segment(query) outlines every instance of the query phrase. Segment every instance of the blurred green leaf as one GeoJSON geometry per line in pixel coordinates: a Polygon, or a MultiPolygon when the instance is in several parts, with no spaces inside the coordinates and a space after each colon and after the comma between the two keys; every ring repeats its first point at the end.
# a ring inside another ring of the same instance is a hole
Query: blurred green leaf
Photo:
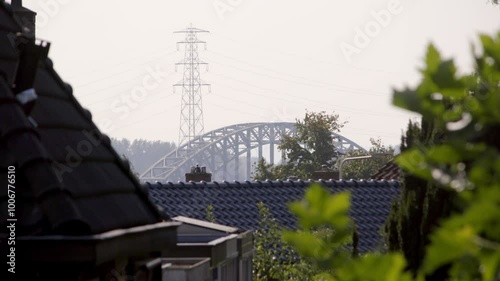
{"type": "Polygon", "coordinates": [[[350,220],[348,216],[348,213],[350,205],[350,193],[344,192],[331,196],[331,195],[325,198],[326,203],[323,210],[322,215],[325,221],[330,223],[331,226],[341,229],[348,227],[350,220]]]}
{"type": "Polygon", "coordinates": [[[295,246],[295,247],[300,254],[306,257],[313,257],[320,260],[327,259],[330,253],[329,250],[321,239],[317,237],[313,234],[309,232],[299,232],[285,231],[283,235],[284,240],[289,243],[295,246]]]}
{"type": "Polygon", "coordinates": [[[404,271],[406,264],[404,257],[399,254],[388,254],[386,255],[368,255],[356,260],[352,263],[338,270],[338,274],[339,280],[353,280],[374,281],[378,280],[397,281],[412,280],[411,275],[404,271]]]}
{"type": "Polygon", "coordinates": [[[430,148],[427,153],[427,159],[434,162],[438,163],[442,163],[451,164],[460,162],[461,159],[460,152],[456,150],[456,149],[449,145],[438,145],[440,146],[435,146],[430,148]]]}
{"type": "MultiPolygon", "coordinates": [[[[402,190],[404,198],[394,208],[406,207],[398,215],[406,219],[405,223],[412,224],[414,219],[424,221],[429,219],[436,220],[435,224],[419,224],[411,230],[427,228],[426,232],[406,233],[407,241],[401,241],[402,236],[396,237],[397,243],[409,243],[411,250],[419,254],[408,258],[408,264],[401,253],[376,254],[370,253],[354,258],[348,258],[348,253],[344,248],[352,230],[348,213],[350,206],[350,196],[347,192],[333,195],[326,189],[314,184],[306,192],[304,200],[290,204],[290,209],[297,217],[302,230],[293,232],[287,231],[282,238],[287,241],[319,271],[313,277],[309,276],[301,280],[369,281],[382,280],[451,280],[500,280],[500,137],[500,32],[496,37],[480,36],[484,53],[477,54],[475,72],[471,75],[459,75],[453,60],[443,60],[434,45],[428,46],[421,82],[418,86],[394,92],[393,101],[395,105],[421,114],[426,122],[420,127],[410,125],[407,136],[419,136],[394,160],[409,176],[405,179],[415,179],[411,188],[402,190]],[[451,212],[432,217],[441,205],[453,203],[451,212]],[[453,197],[434,198],[442,191],[436,189],[444,185],[453,188],[445,192],[453,197]],[[430,236],[415,240],[407,238],[422,233],[430,236]],[[432,185],[435,189],[422,189],[432,185]],[[454,202],[444,202],[450,198],[454,202]],[[407,210],[415,210],[411,215],[407,210]]],[[[400,220],[392,226],[397,231],[403,226],[400,220]]],[[[288,271],[296,273],[301,268],[300,264],[288,271]]],[[[301,128],[307,133],[313,132],[315,127],[301,128]]],[[[284,275],[280,275],[282,280],[292,280],[284,275]]]]}
{"type": "Polygon", "coordinates": [[[481,264],[483,265],[482,276],[484,281],[491,281],[500,279],[500,251],[493,251],[495,252],[488,253],[482,256],[481,259],[481,264]]]}
{"type": "Polygon", "coordinates": [[[466,254],[473,253],[476,249],[474,242],[475,233],[472,227],[468,226],[465,226],[460,229],[441,228],[431,237],[432,243],[428,248],[426,257],[424,263],[424,272],[431,273],[438,268],[446,264],[450,263],[466,254]]]}
{"type": "Polygon", "coordinates": [[[428,179],[432,179],[431,172],[429,167],[425,161],[426,157],[420,150],[416,148],[412,148],[399,155],[396,159],[396,163],[403,169],[413,174],[422,178],[428,179]]]}
{"type": "Polygon", "coordinates": [[[404,89],[406,90],[400,91],[395,90],[393,96],[393,104],[396,106],[412,111],[417,112],[421,112],[422,110],[421,104],[420,104],[418,96],[417,96],[415,91],[408,89],[404,89]]]}
{"type": "Polygon", "coordinates": [[[426,71],[428,71],[432,73],[436,72],[440,64],[441,60],[441,58],[439,52],[434,45],[430,44],[427,49],[427,51],[425,61],[427,67],[426,71]]]}

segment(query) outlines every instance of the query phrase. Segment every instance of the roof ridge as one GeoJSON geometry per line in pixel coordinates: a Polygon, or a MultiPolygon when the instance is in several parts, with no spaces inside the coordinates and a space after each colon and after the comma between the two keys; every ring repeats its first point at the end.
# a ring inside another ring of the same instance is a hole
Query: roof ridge
{"type": "MultiPolygon", "coordinates": [[[[265,181],[249,181],[247,179],[244,183],[254,187],[262,187],[266,186],[271,187],[284,187],[307,186],[316,183],[331,187],[346,186],[352,186],[356,187],[365,185],[372,186],[379,186],[383,185],[399,187],[400,183],[398,180],[366,180],[308,180],[307,181],[301,180],[277,180],[273,181],[269,180],[265,181]]],[[[171,187],[177,186],[188,187],[198,187],[202,186],[206,188],[225,186],[225,187],[234,186],[242,186],[243,181],[232,181],[234,182],[224,181],[221,183],[217,181],[207,182],[193,182],[195,181],[186,182],[180,181],[176,183],[168,181],[164,183],[158,182],[154,183],[146,182],[151,188],[158,184],[161,187],[167,185],[171,187]]]]}

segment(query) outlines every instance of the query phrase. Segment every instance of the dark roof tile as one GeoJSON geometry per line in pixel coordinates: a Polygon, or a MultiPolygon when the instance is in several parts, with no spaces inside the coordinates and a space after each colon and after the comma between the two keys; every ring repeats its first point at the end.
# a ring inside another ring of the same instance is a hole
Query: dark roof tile
{"type": "Polygon", "coordinates": [[[128,177],[118,177],[115,175],[122,173],[115,163],[111,162],[99,162],[85,161],[75,167],[72,172],[62,173],[62,179],[66,187],[75,198],[103,195],[111,193],[135,193],[135,188],[133,183],[128,177]]]}
{"type": "Polygon", "coordinates": [[[94,137],[89,133],[84,130],[72,130],[57,128],[46,128],[38,130],[38,131],[42,141],[47,149],[51,153],[53,160],[60,162],[65,162],[69,159],[72,161],[81,161],[80,158],[91,159],[95,161],[108,162],[115,162],[115,156],[105,147],[101,144],[101,140],[94,137]]]}
{"type": "Polygon", "coordinates": [[[49,98],[58,98],[64,100],[72,100],[68,95],[69,94],[67,90],[62,82],[59,77],[54,74],[48,67],[51,63],[48,61],[45,62],[46,67],[40,67],[35,78],[35,83],[37,86],[37,95],[49,98]]]}
{"type": "Polygon", "coordinates": [[[391,161],[387,163],[376,172],[371,178],[375,180],[399,180],[400,176],[400,169],[398,165],[393,161],[391,161]]]}
{"type": "MultiPolygon", "coordinates": [[[[238,228],[242,230],[254,230],[258,228],[258,212],[257,203],[262,202],[268,207],[277,221],[285,227],[295,229],[297,224],[295,217],[288,210],[288,204],[293,201],[300,200],[304,197],[305,188],[311,184],[307,181],[278,181],[272,182],[266,181],[258,182],[188,183],[146,184],[150,191],[151,198],[164,209],[169,216],[185,216],[203,220],[206,219],[206,209],[209,204],[214,206],[213,215],[218,223],[238,228]]],[[[392,200],[399,194],[399,183],[395,181],[321,181],[323,185],[328,187],[332,193],[348,190],[352,192],[352,202],[351,215],[356,223],[361,238],[360,243],[360,251],[367,251],[375,248],[381,243],[380,231],[389,212],[392,200]]]]}
{"type": "Polygon", "coordinates": [[[9,6],[5,5],[6,4],[2,2],[4,1],[0,2],[0,31],[14,32],[18,32],[22,30],[21,29],[12,16],[11,13],[12,12],[9,6]]]}
{"type": "Polygon", "coordinates": [[[133,193],[112,193],[110,194],[81,198],[75,202],[81,212],[85,220],[91,222],[91,227],[92,233],[100,233],[114,229],[125,228],[157,222],[140,198],[133,193]]]}
{"type": "MultiPolygon", "coordinates": [[[[26,80],[25,87],[34,87],[38,97],[32,111],[24,108],[17,102],[12,87],[13,79],[16,75],[16,65],[21,62],[18,56],[18,45],[10,43],[11,36],[20,30],[5,3],[0,0],[0,158],[1,176],[5,178],[6,166],[15,165],[18,179],[16,188],[21,191],[16,198],[19,203],[18,220],[19,224],[16,229],[17,235],[59,233],[76,235],[103,232],[119,228],[125,228],[159,222],[165,218],[151,201],[129,169],[110,145],[109,138],[101,133],[91,119],[89,112],[81,107],[73,95],[71,87],[63,81],[55,71],[51,60],[47,58],[40,58],[33,86],[26,80]]],[[[0,206],[4,206],[8,198],[2,191],[0,195],[0,206]]],[[[3,212],[0,218],[3,225],[6,221],[3,212]]],[[[48,44],[42,53],[48,51],[48,44]]],[[[33,64],[37,61],[28,61],[33,64]]]]}
{"type": "MultiPolygon", "coordinates": [[[[31,115],[36,120],[39,127],[42,128],[56,128],[78,130],[82,131],[86,129],[90,130],[93,129],[89,124],[83,112],[75,110],[74,104],[67,100],[58,99],[39,95],[39,97],[31,115]]],[[[38,87],[36,83],[34,87],[38,87]]]]}

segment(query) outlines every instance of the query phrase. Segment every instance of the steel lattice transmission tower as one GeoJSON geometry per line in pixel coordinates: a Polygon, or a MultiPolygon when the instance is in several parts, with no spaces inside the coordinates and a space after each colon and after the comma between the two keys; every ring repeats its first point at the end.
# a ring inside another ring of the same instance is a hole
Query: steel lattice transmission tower
{"type": "Polygon", "coordinates": [[[202,102],[202,86],[208,86],[210,92],[210,85],[202,81],[200,77],[200,65],[206,65],[208,69],[208,64],[199,59],[198,50],[198,45],[203,43],[206,47],[206,41],[200,41],[197,37],[197,33],[208,33],[208,31],[196,28],[191,26],[183,30],[174,32],[175,33],[185,33],[186,37],[184,41],[177,42],[177,47],[181,44],[185,44],[185,54],[184,59],[176,64],[176,70],[178,65],[183,65],[183,80],[174,85],[174,92],[176,87],[182,87],[182,93],[180,119],[179,146],[204,133],[203,109],[202,102]]]}

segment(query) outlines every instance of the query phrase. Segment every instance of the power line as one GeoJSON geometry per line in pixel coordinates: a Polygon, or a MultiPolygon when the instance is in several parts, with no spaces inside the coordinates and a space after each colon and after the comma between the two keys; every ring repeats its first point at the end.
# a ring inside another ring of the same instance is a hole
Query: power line
{"type": "MultiPolygon", "coordinates": [[[[109,87],[95,91],[90,94],[84,95],[81,97],[86,97],[91,96],[110,89],[115,87],[125,85],[121,82],[109,86],[109,87]]],[[[86,105],[92,105],[100,103],[104,101],[109,100],[116,97],[117,96],[123,94],[124,90],[116,93],[110,96],[107,96],[103,99],[98,100],[86,105]]],[[[138,78],[142,78],[146,75],[142,74],[134,77],[133,77],[131,81],[130,78],[128,82],[132,82],[138,78]]],[[[171,72],[167,74],[166,78],[170,77],[176,72],[171,72]]],[[[152,91],[155,91],[159,89],[156,89],[152,91]]]]}
{"type": "MultiPolygon", "coordinates": [[[[318,84],[322,84],[326,86],[331,87],[343,88],[355,93],[371,95],[375,95],[380,96],[385,94],[380,92],[363,89],[354,88],[342,85],[334,84],[322,81],[316,80],[311,79],[274,70],[265,66],[253,64],[222,54],[213,51],[209,51],[209,52],[223,57],[232,60],[260,69],[264,69],[271,72],[278,74],[287,76],[292,77],[295,79],[299,79],[315,83],[316,84],[304,83],[293,80],[286,79],[280,78],[276,78],[287,82],[300,84],[308,86],[318,87],[317,83],[318,84]]],[[[242,70],[242,71],[251,72],[255,74],[263,75],[249,70],[245,70],[234,66],[214,62],[217,64],[234,68],[242,70]]]]}
{"type": "MultiPolygon", "coordinates": [[[[317,63],[322,64],[341,69],[340,71],[345,71],[345,67],[342,67],[330,62],[323,60],[319,60],[309,57],[292,53],[277,49],[273,48],[267,48],[260,44],[256,44],[252,42],[241,42],[233,38],[222,35],[217,33],[212,33],[221,38],[235,43],[240,45],[245,46],[251,45],[255,47],[269,51],[290,57],[303,59],[311,61],[317,63]]],[[[371,72],[390,74],[392,75],[397,73],[397,72],[380,69],[375,69],[356,66],[350,63],[348,66],[357,70],[371,72]]]]}
{"type": "MultiPolygon", "coordinates": [[[[237,109],[229,107],[223,106],[220,104],[213,103],[209,101],[207,101],[207,103],[213,106],[221,108],[226,110],[229,111],[241,113],[243,113],[247,115],[255,116],[256,114],[256,113],[255,112],[251,112],[243,110],[240,109],[242,108],[237,108],[237,109]]],[[[261,117],[265,119],[269,117],[263,115],[257,114],[259,117],[261,117]]]]}
{"type": "MultiPolygon", "coordinates": [[[[154,53],[153,54],[149,53],[145,55],[137,56],[132,58],[128,57],[124,60],[120,60],[119,62],[106,65],[102,64],[98,65],[100,66],[95,68],[94,69],[75,74],[75,75],[64,78],[66,79],[72,79],[77,77],[86,76],[88,76],[85,74],[93,74],[99,71],[100,70],[109,70],[110,67],[115,67],[127,64],[127,66],[131,66],[135,65],[130,62],[147,57],[158,57],[169,50],[173,49],[173,47],[169,47],[171,48],[163,49],[162,47],[162,50],[154,53]]],[[[166,54],[169,55],[175,52],[176,51],[166,54]]],[[[139,65],[143,64],[143,62],[139,62],[139,65]]]]}
{"type": "MultiPolygon", "coordinates": [[[[158,89],[152,90],[156,93],[150,94],[151,95],[147,98],[149,101],[150,97],[157,97],[157,96],[161,97],[161,99],[173,96],[175,94],[172,94],[164,96],[158,94],[158,91],[161,91],[167,89],[167,87],[160,87],[158,89]]],[[[117,96],[112,96],[112,97],[95,102],[87,104],[84,104],[86,108],[96,104],[99,104],[111,98],[115,98],[117,96]]],[[[151,104],[157,104],[154,102],[142,103],[141,101],[140,105],[143,106],[147,106],[151,104]]],[[[98,111],[94,111],[92,112],[98,113],[105,112],[109,112],[109,108],[106,108],[106,109],[98,111]]],[[[170,87],[170,86],[168,87],[169,89],[170,87]]]]}
{"type": "Polygon", "coordinates": [[[112,131],[116,131],[133,126],[141,123],[147,121],[151,120],[152,118],[162,114],[169,111],[175,108],[180,106],[178,105],[176,105],[164,110],[161,111],[148,116],[148,117],[142,119],[136,120],[133,122],[131,122],[124,126],[119,127],[112,131]]]}
{"type": "MultiPolygon", "coordinates": [[[[135,70],[138,68],[132,68],[106,76],[102,76],[98,79],[97,79],[90,81],[85,82],[84,84],[76,85],[73,87],[83,88],[92,85],[96,84],[98,82],[121,75],[121,74],[129,72],[133,70],[135,70]]],[[[155,58],[145,61],[138,65],[136,66],[142,66],[150,63],[153,61],[157,61],[158,59],[159,58],[155,58]]],[[[172,52],[169,54],[175,53],[175,52],[176,51],[172,52]]]]}
{"type": "Polygon", "coordinates": [[[214,61],[210,62],[212,63],[233,68],[246,72],[250,73],[264,77],[282,81],[295,84],[323,89],[336,92],[342,92],[352,94],[366,95],[373,96],[384,96],[380,94],[375,94],[359,92],[356,92],[352,90],[332,89],[317,85],[305,83],[274,76],[269,75],[249,70],[242,69],[237,67],[219,63],[217,62],[213,62],[214,61]]]}
{"type": "MultiPolygon", "coordinates": [[[[316,101],[311,99],[293,95],[288,93],[287,94],[279,92],[273,89],[267,88],[262,87],[239,79],[234,78],[218,73],[212,72],[213,74],[218,75],[227,79],[235,81],[241,83],[263,90],[273,92],[287,98],[286,100],[281,98],[277,98],[284,102],[294,102],[290,100],[290,97],[304,101],[310,104],[314,104],[324,106],[326,101],[316,101]]],[[[378,116],[388,118],[395,118],[390,116],[385,113],[375,112],[374,111],[362,110],[337,104],[331,106],[337,108],[345,108],[352,112],[358,114],[362,114],[378,116]]],[[[248,92],[252,94],[260,95],[246,90],[240,89],[242,91],[248,92]]],[[[264,96],[270,98],[274,98],[276,97],[270,96],[264,96]]],[[[299,104],[304,104],[304,102],[295,102],[299,104]]]]}

